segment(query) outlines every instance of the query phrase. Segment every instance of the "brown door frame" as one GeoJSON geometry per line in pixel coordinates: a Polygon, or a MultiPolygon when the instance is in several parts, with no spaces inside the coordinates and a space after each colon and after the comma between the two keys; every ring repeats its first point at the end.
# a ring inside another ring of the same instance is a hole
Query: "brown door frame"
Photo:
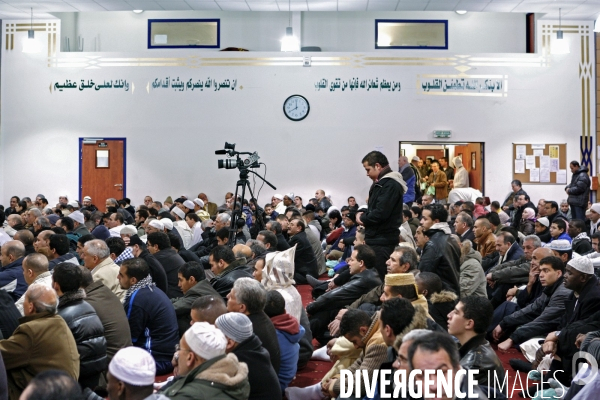
{"type": "MultiPolygon", "coordinates": [[[[480,144],[481,148],[480,158],[481,174],[482,179],[481,182],[481,192],[485,194],[485,163],[483,162],[484,158],[485,146],[485,142],[469,141],[460,141],[452,142],[446,141],[442,142],[434,141],[418,141],[410,140],[412,141],[405,140],[407,141],[399,141],[398,156],[399,158],[402,154],[402,144],[421,145],[458,145],[467,144],[471,143],[480,144]]],[[[466,162],[470,162],[470,157],[466,162]]],[[[463,160],[464,165],[465,160],[463,160]]]]}
{"type": "Polygon", "coordinates": [[[126,160],[127,158],[126,153],[127,143],[127,139],[123,137],[111,138],[89,138],[79,137],[79,152],[80,156],[79,163],[79,185],[78,189],[79,197],[79,201],[82,201],[82,175],[83,149],[84,141],[88,140],[103,141],[123,141],[123,186],[122,191],[123,193],[122,198],[127,197],[126,192],[127,185],[126,178],[126,167],[127,163],[126,160]]]}

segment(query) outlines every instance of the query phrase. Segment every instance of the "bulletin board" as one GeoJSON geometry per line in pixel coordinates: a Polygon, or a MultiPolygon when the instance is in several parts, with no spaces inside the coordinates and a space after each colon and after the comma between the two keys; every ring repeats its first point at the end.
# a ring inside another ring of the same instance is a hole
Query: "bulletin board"
{"type": "Polygon", "coordinates": [[[563,185],[567,185],[567,172],[568,168],[566,154],[567,149],[566,144],[529,144],[513,143],[513,180],[520,180],[522,184],[563,185]]]}

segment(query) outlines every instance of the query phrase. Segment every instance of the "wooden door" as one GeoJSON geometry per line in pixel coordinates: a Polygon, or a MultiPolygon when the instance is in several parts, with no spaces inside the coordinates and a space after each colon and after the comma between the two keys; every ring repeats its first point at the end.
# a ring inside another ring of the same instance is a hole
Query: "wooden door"
{"type": "Polygon", "coordinates": [[[463,165],[468,172],[470,187],[479,190],[483,192],[483,178],[482,149],[482,143],[469,143],[465,146],[456,146],[454,152],[455,156],[462,155],[462,159],[463,165]],[[475,161],[473,164],[473,156],[475,161]]]}
{"type": "Polygon", "coordinates": [[[86,196],[90,196],[94,204],[102,210],[104,209],[105,200],[108,198],[114,198],[118,200],[125,197],[126,186],[125,181],[125,138],[113,139],[81,140],[80,149],[81,153],[80,168],[80,201],[86,196]]]}

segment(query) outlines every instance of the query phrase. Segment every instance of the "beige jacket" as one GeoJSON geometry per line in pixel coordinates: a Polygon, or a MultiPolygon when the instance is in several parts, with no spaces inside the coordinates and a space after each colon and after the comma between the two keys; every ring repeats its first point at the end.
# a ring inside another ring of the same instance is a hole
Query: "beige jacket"
{"type": "Polygon", "coordinates": [[[123,302],[125,295],[126,291],[120,287],[117,277],[120,269],[118,265],[116,265],[110,257],[108,257],[100,263],[92,270],[92,274],[94,281],[100,281],[106,286],[123,302]]]}

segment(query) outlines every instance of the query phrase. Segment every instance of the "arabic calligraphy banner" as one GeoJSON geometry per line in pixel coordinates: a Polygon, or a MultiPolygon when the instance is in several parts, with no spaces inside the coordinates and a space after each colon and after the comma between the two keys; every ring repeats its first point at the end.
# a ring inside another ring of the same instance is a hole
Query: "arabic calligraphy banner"
{"type": "Polygon", "coordinates": [[[507,76],[455,76],[438,76],[424,75],[421,79],[417,78],[417,90],[420,94],[431,95],[441,95],[482,96],[506,97],[508,87],[507,80],[507,76]]]}
{"type": "MultiPolygon", "coordinates": [[[[163,78],[157,78],[146,84],[146,89],[148,93],[155,90],[170,89],[177,92],[192,91],[219,91],[229,89],[232,91],[237,91],[238,85],[237,79],[225,79],[221,81],[209,77],[205,80],[201,79],[194,80],[192,77],[188,80],[170,77],[163,78]]],[[[63,82],[53,82],[50,86],[50,92],[55,91],[62,92],[69,89],[73,89],[77,91],[83,91],[87,89],[94,91],[113,89],[122,89],[133,93],[135,86],[133,82],[129,82],[125,79],[120,79],[100,82],[96,82],[92,79],[85,80],[81,79],[80,81],[67,79],[63,82]]]]}
{"type": "Polygon", "coordinates": [[[369,91],[373,90],[386,91],[401,91],[401,85],[399,81],[391,81],[384,79],[380,81],[378,77],[375,78],[359,80],[359,78],[351,78],[347,80],[343,80],[340,78],[336,78],[330,81],[324,78],[318,81],[314,84],[316,92],[321,90],[333,92],[337,90],[346,91],[369,91]]]}

